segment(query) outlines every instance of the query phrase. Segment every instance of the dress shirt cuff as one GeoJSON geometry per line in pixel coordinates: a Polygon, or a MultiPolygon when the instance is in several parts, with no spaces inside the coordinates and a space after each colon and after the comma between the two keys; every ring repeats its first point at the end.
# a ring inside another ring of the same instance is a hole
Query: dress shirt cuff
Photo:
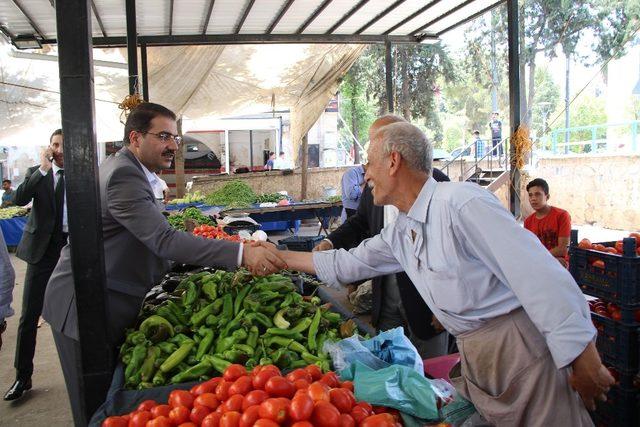
{"type": "Polygon", "coordinates": [[[37,170],[39,170],[42,175],[42,176],[46,176],[47,174],[48,173],[44,171],[40,168],[37,170]]]}
{"type": "Polygon", "coordinates": [[[336,248],[335,247],[333,242],[328,238],[325,238],[321,241],[326,241],[330,244],[332,249],[336,248]]]}
{"type": "Polygon", "coordinates": [[[551,331],[546,336],[546,341],[554,361],[558,369],[568,366],[581,354],[589,343],[594,340],[597,332],[591,321],[586,319],[583,315],[574,312],[561,324],[551,331]]]}
{"type": "Polygon", "coordinates": [[[237,266],[240,267],[242,266],[242,262],[243,254],[244,244],[240,243],[239,246],[238,254],[237,259],[237,266]]]}
{"type": "Polygon", "coordinates": [[[338,280],[334,266],[336,250],[328,250],[330,251],[313,252],[313,260],[314,268],[319,279],[330,287],[337,288],[341,288],[342,284],[338,280]]]}

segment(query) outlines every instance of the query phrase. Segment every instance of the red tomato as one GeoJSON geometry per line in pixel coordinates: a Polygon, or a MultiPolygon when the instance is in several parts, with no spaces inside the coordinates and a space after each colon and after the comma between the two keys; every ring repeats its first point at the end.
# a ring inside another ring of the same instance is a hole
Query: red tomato
{"type": "Polygon", "coordinates": [[[216,397],[220,402],[225,401],[228,397],[228,391],[231,386],[233,383],[223,380],[218,385],[215,393],[216,397]]]}
{"type": "Polygon", "coordinates": [[[266,369],[266,366],[258,373],[253,377],[252,382],[253,388],[256,389],[263,390],[265,387],[265,385],[270,378],[279,376],[277,375],[279,374],[271,369],[266,369]]]}
{"type": "Polygon", "coordinates": [[[603,269],[605,268],[605,264],[603,260],[595,260],[592,264],[592,266],[596,268],[603,269]]]}
{"type": "Polygon", "coordinates": [[[221,405],[223,414],[224,413],[233,411],[240,412],[243,403],[244,397],[241,395],[236,394],[236,395],[231,396],[221,405]]]}
{"type": "Polygon", "coordinates": [[[186,422],[178,425],[178,427],[197,427],[197,425],[195,423],[191,422],[186,422]]]}
{"type": "Polygon", "coordinates": [[[306,421],[301,421],[299,422],[293,423],[291,427],[315,427],[310,422],[306,421]]]}
{"type": "Polygon", "coordinates": [[[194,402],[194,406],[204,406],[212,410],[216,409],[220,406],[220,402],[214,393],[203,393],[196,398],[194,402]]]}
{"type": "Polygon", "coordinates": [[[151,413],[148,411],[139,411],[131,416],[131,418],[129,422],[129,427],[145,427],[148,421],[150,421],[152,417],[151,418],[151,413]]]}
{"type": "Polygon", "coordinates": [[[260,405],[254,405],[249,407],[243,412],[239,422],[239,427],[252,427],[256,421],[260,418],[259,413],[259,409],[260,405]]]}
{"type": "Polygon", "coordinates": [[[327,385],[321,382],[313,382],[307,390],[308,394],[314,402],[323,401],[330,402],[329,388],[327,385]]]}
{"type": "Polygon", "coordinates": [[[586,239],[583,239],[579,242],[578,247],[584,249],[590,249],[592,246],[592,244],[590,240],[585,238],[586,239]]]}
{"type": "Polygon", "coordinates": [[[313,379],[311,375],[307,370],[300,368],[289,373],[286,377],[289,381],[294,382],[299,379],[304,379],[310,383],[314,380],[313,379]]]}
{"type": "Polygon", "coordinates": [[[342,413],[340,416],[340,427],[355,427],[355,421],[353,417],[351,415],[342,413]]]}
{"type": "Polygon", "coordinates": [[[373,409],[372,405],[367,402],[361,401],[362,402],[357,402],[357,405],[364,407],[370,414],[373,414],[373,409]]]}
{"type": "Polygon", "coordinates": [[[354,392],[354,385],[352,381],[343,381],[345,382],[341,382],[340,387],[346,389],[351,390],[349,391],[354,392]]]}
{"type": "Polygon", "coordinates": [[[611,312],[611,318],[616,321],[620,322],[622,320],[622,316],[620,311],[619,310],[615,310],[611,312]]]}
{"type": "Polygon", "coordinates": [[[311,376],[313,381],[318,381],[321,377],[322,379],[322,371],[318,365],[312,364],[313,365],[308,365],[305,369],[311,376]]]}
{"type": "Polygon", "coordinates": [[[147,423],[147,426],[152,425],[149,427],[171,427],[172,423],[168,417],[164,416],[160,416],[156,418],[147,423]]]}
{"type": "Polygon", "coordinates": [[[224,371],[223,375],[223,379],[227,381],[234,382],[239,378],[248,374],[245,367],[241,365],[237,364],[232,364],[224,371]]]}
{"type": "Polygon", "coordinates": [[[300,394],[295,397],[291,402],[290,406],[289,411],[290,418],[294,421],[301,421],[308,420],[311,416],[313,412],[314,408],[314,401],[307,395],[300,394]]]}
{"type": "Polygon", "coordinates": [[[138,411],[149,411],[158,404],[155,400],[146,400],[142,402],[141,402],[136,409],[138,411]]]}
{"type": "Polygon", "coordinates": [[[221,418],[220,417],[219,427],[239,427],[239,424],[241,416],[240,412],[235,411],[231,411],[223,414],[221,418]]]}
{"type": "Polygon", "coordinates": [[[126,427],[128,426],[128,422],[125,418],[118,416],[112,416],[107,418],[102,422],[101,427],[126,427]]]}
{"type": "Polygon", "coordinates": [[[340,419],[340,412],[331,404],[325,401],[318,401],[315,405],[310,421],[316,427],[335,427],[339,425],[340,419]]]}
{"type": "Polygon", "coordinates": [[[372,415],[368,417],[359,424],[360,427],[395,427],[395,419],[392,414],[386,413],[379,413],[381,414],[372,415]]]}
{"type": "Polygon", "coordinates": [[[330,397],[330,402],[342,413],[346,414],[350,413],[352,408],[355,403],[355,398],[351,396],[349,391],[345,389],[339,388],[334,388],[329,391],[330,397]]]}
{"type": "Polygon", "coordinates": [[[640,322],[640,309],[636,309],[638,310],[635,310],[634,314],[634,318],[636,322],[640,322]]]}
{"type": "Polygon", "coordinates": [[[256,421],[254,425],[256,427],[279,427],[279,424],[269,419],[260,419],[256,421]]]}
{"type": "Polygon", "coordinates": [[[205,393],[215,393],[216,388],[221,380],[219,377],[217,377],[200,384],[193,386],[190,391],[193,396],[199,396],[205,393]]]}
{"type": "Polygon", "coordinates": [[[170,412],[172,408],[168,405],[162,404],[164,405],[158,405],[152,408],[150,412],[151,412],[152,417],[155,418],[162,416],[168,417],[170,412]]]}
{"type": "Polygon", "coordinates": [[[179,406],[172,409],[169,414],[169,417],[172,422],[177,425],[188,422],[189,420],[190,413],[189,409],[183,406],[179,406]]]}
{"type": "Polygon", "coordinates": [[[326,372],[328,373],[324,374],[320,381],[332,388],[339,387],[339,380],[337,376],[334,372],[326,372]]]}
{"type": "Polygon", "coordinates": [[[615,248],[616,252],[622,254],[623,252],[623,242],[621,241],[617,241],[615,244],[615,248]]]}
{"type": "Polygon", "coordinates": [[[256,405],[260,405],[263,401],[270,397],[268,393],[263,390],[253,390],[246,394],[243,401],[242,406],[242,410],[245,411],[248,407],[256,405]]]}
{"type": "Polygon", "coordinates": [[[291,398],[294,394],[296,389],[292,382],[287,379],[283,377],[277,376],[269,378],[265,385],[264,390],[272,396],[283,397],[291,398]]]}
{"type": "Polygon", "coordinates": [[[355,421],[358,425],[366,418],[371,415],[372,415],[372,411],[371,411],[367,408],[359,403],[353,407],[351,411],[351,415],[355,421]]]}
{"type": "Polygon", "coordinates": [[[632,233],[630,233],[628,237],[632,237],[635,238],[636,242],[636,246],[640,245],[640,233],[634,232],[632,233]]]}
{"type": "Polygon", "coordinates": [[[185,390],[173,390],[169,396],[168,403],[171,407],[184,406],[191,410],[193,404],[194,398],[191,393],[185,390]]]}
{"type": "Polygon", "coordinates": [[[235,381],[229,389],[229,396],[240,394],[241,395],[245,395],[253,389],[252,384],[252,378],[248,376],[242,376],[235,380],[235,381]]]}
{"type": "Polygon", "coordinates": [[[204,406],[195,406],[191,411],[190,416],[190,420],[196,424],[197,425],[201,425],[202,421],[207,415],[211,413],[210,409],[204,406]]]}
{"type": "Polygon", "coordinates": [[[293,382],[295,389],[297,390],[305,390],[309,387],[310,383],[310,382],[305,379],[299,379],[293,382]]]}
{"type": "Polygon", "coordinates": [[[208,415],[202,420],[201,427],[219,427],[219,423],[222,416],[222,414],[215,412],[213,412],[208,415]]]}
{"type": "Polygon", "coordinates": [[[281,423],[285,421],[287,417],[287,404],[282,400],[275,398],[270,398],[261,403],[259,410],[259,414],[261,418],[266,418],[281,423]]]}
{"type": "Polygon", "coordinates": [[[373,407],[372,405],[373,413],[376,414],[387,413],[389,412],[389,408],[382,406],[378,406],[374,405],[373,407]]]}
{"type": "Polygon", "coordinates": [[[275,373],[279,376],[281,376],[281,372],[279,368],[276,366],[271,364],[269,365],[264,365],[260,367],[260,372],[265,371],[271,371],[275,373]]]}

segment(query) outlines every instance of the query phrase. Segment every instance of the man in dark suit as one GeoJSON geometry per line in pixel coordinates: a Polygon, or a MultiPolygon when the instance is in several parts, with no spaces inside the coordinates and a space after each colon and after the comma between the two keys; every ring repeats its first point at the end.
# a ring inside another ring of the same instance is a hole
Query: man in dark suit
{"type": "MultiPolygon", "coordinates": [[[[406,274],[400,273],[393,275],[377,277],[372,280],[373,297],[372,316],[372,324],[379,330],[388,330],[402,325],[420,353],[425,358],[447,354],[447,335],[406,274]]],[[[348,249],[356,247],[364,240],[380,233],[383,227],[393,219],[386,207],[374,205],[371,189],[365,185],[356,213],[348,218],[342,225],[316,246],[313,250],[348,249]]],[[[375,120],[369,131],[370,137],[383,126],[396,122],[405,121],[401,117],[388,115],[375,120]]],[[[436,181],[450,181],[446,174],[434,168],[433,176],[436,181]]]]}
{"type": "Polygon", "coordinates": [[[13,200],[16,205],[24,206],[33,200],[32,209],[21,240],[17,248],[16,255],[27,263],[23,294],[22,311],[18,328],[15,360],[16,380],[3,398],[7,401],[16,400],[32,387],[31,378],[33,371],[33,360],[36,343],[37,326],[42,310],[46,286],[59,257],[62,248],[67,242],[67,232],[64,182],[63,131],[59,129],[51,134],[49,146],[42,152],[40,164],[27,169],[24,182],[16,189],[13,200]]]}
{"type": "MultiPolygon", "coordinates": [[[[276,249],[220,240],[209,240],[173,229],[158,208],[153,189],[159,171],[170,167],[181,139],[177,134],[176,116],[173,112],[158,104],[142,103],[131,112],[125,125],[124,147],[102,163],[99,170],[107,295],[106,307],[108,324],[93,326],[107,329],[110,346],[105,350],[115,357],[116,347],[122,343],[126,329],[134,324],[145,294],[169,269],[171,261],[196,265],[235,269],[241,265],[247,267],[254,275],[267,275],[286,267],[277,255],[276,249]]],[[[43,316],[50,324],[58,351],[76,425],[83,425],[92,413],[84,413],[80,407],[82,388],[78,370],[80,351],[77,308],[70,252],[75,236],[71,236],[70,244],[64,247],[47,289],[43,316]]],[[[97,408],[86,408],[90,412],[97,408]]]]}

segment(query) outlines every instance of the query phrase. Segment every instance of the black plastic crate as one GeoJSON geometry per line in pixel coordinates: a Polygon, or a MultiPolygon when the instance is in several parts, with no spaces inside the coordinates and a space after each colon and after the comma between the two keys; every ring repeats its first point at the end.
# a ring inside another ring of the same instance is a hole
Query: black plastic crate
{"type": "Polygon", "coordinates": [[[608,394],[606,402],[598,402],[596,411],[592,413],[592,418],[596,427],[637,427],[640,423],[640,394],[638,389],[630,389],[619,386],[613,386],[608,394]]]}
{"type": "Polygon", "coordinates": [[[640,344],[638,332],[638,325],[626,325],[609,318],[602,316],[592,312],[591,315],[594,325],[598,331],[596,346],[602,358],[605,365],[613,367],[621,372],[637,372],[639,366],[640,350],[640,344]]]}
{"type": "Polygon", "coordinates": [[[287,247],[287,249],[294,251],[298,251],[311,252],[314,247],[321,241],[326,237],[321,235],[322,236],[294,236],[279,240],[278,243],[287,247]]]}
{"type": "MultiPolygon", "coordinates": [[[[577,234],[574,229],[571,238],[571,245],[569,250],[570,260],[570,272],[584,293],[601,298],[627,308],[640,307],[640,258],[635,253],[635,239],[624,239],[625,245],[625,256],[588,249],[582,249],[577,246],[577,234]]],[[[599,243],[606,247],[615,247],[615,242],[599,243]]],[[[633,320],[628,318],[623,320],[628,323],[633,320]]]]}

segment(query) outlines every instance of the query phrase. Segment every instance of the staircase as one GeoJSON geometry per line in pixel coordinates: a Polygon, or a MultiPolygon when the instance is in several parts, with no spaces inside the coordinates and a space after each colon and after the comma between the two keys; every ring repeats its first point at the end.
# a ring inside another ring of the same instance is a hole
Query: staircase
{"type": "Polygon", "coordinates": [[[469,182],[473,182],[492,191],[498,188],[508,180],[509,176],[508,171],[503,168],[483,169],[478,166],[474,172],[466,181],[469,182]]]}

